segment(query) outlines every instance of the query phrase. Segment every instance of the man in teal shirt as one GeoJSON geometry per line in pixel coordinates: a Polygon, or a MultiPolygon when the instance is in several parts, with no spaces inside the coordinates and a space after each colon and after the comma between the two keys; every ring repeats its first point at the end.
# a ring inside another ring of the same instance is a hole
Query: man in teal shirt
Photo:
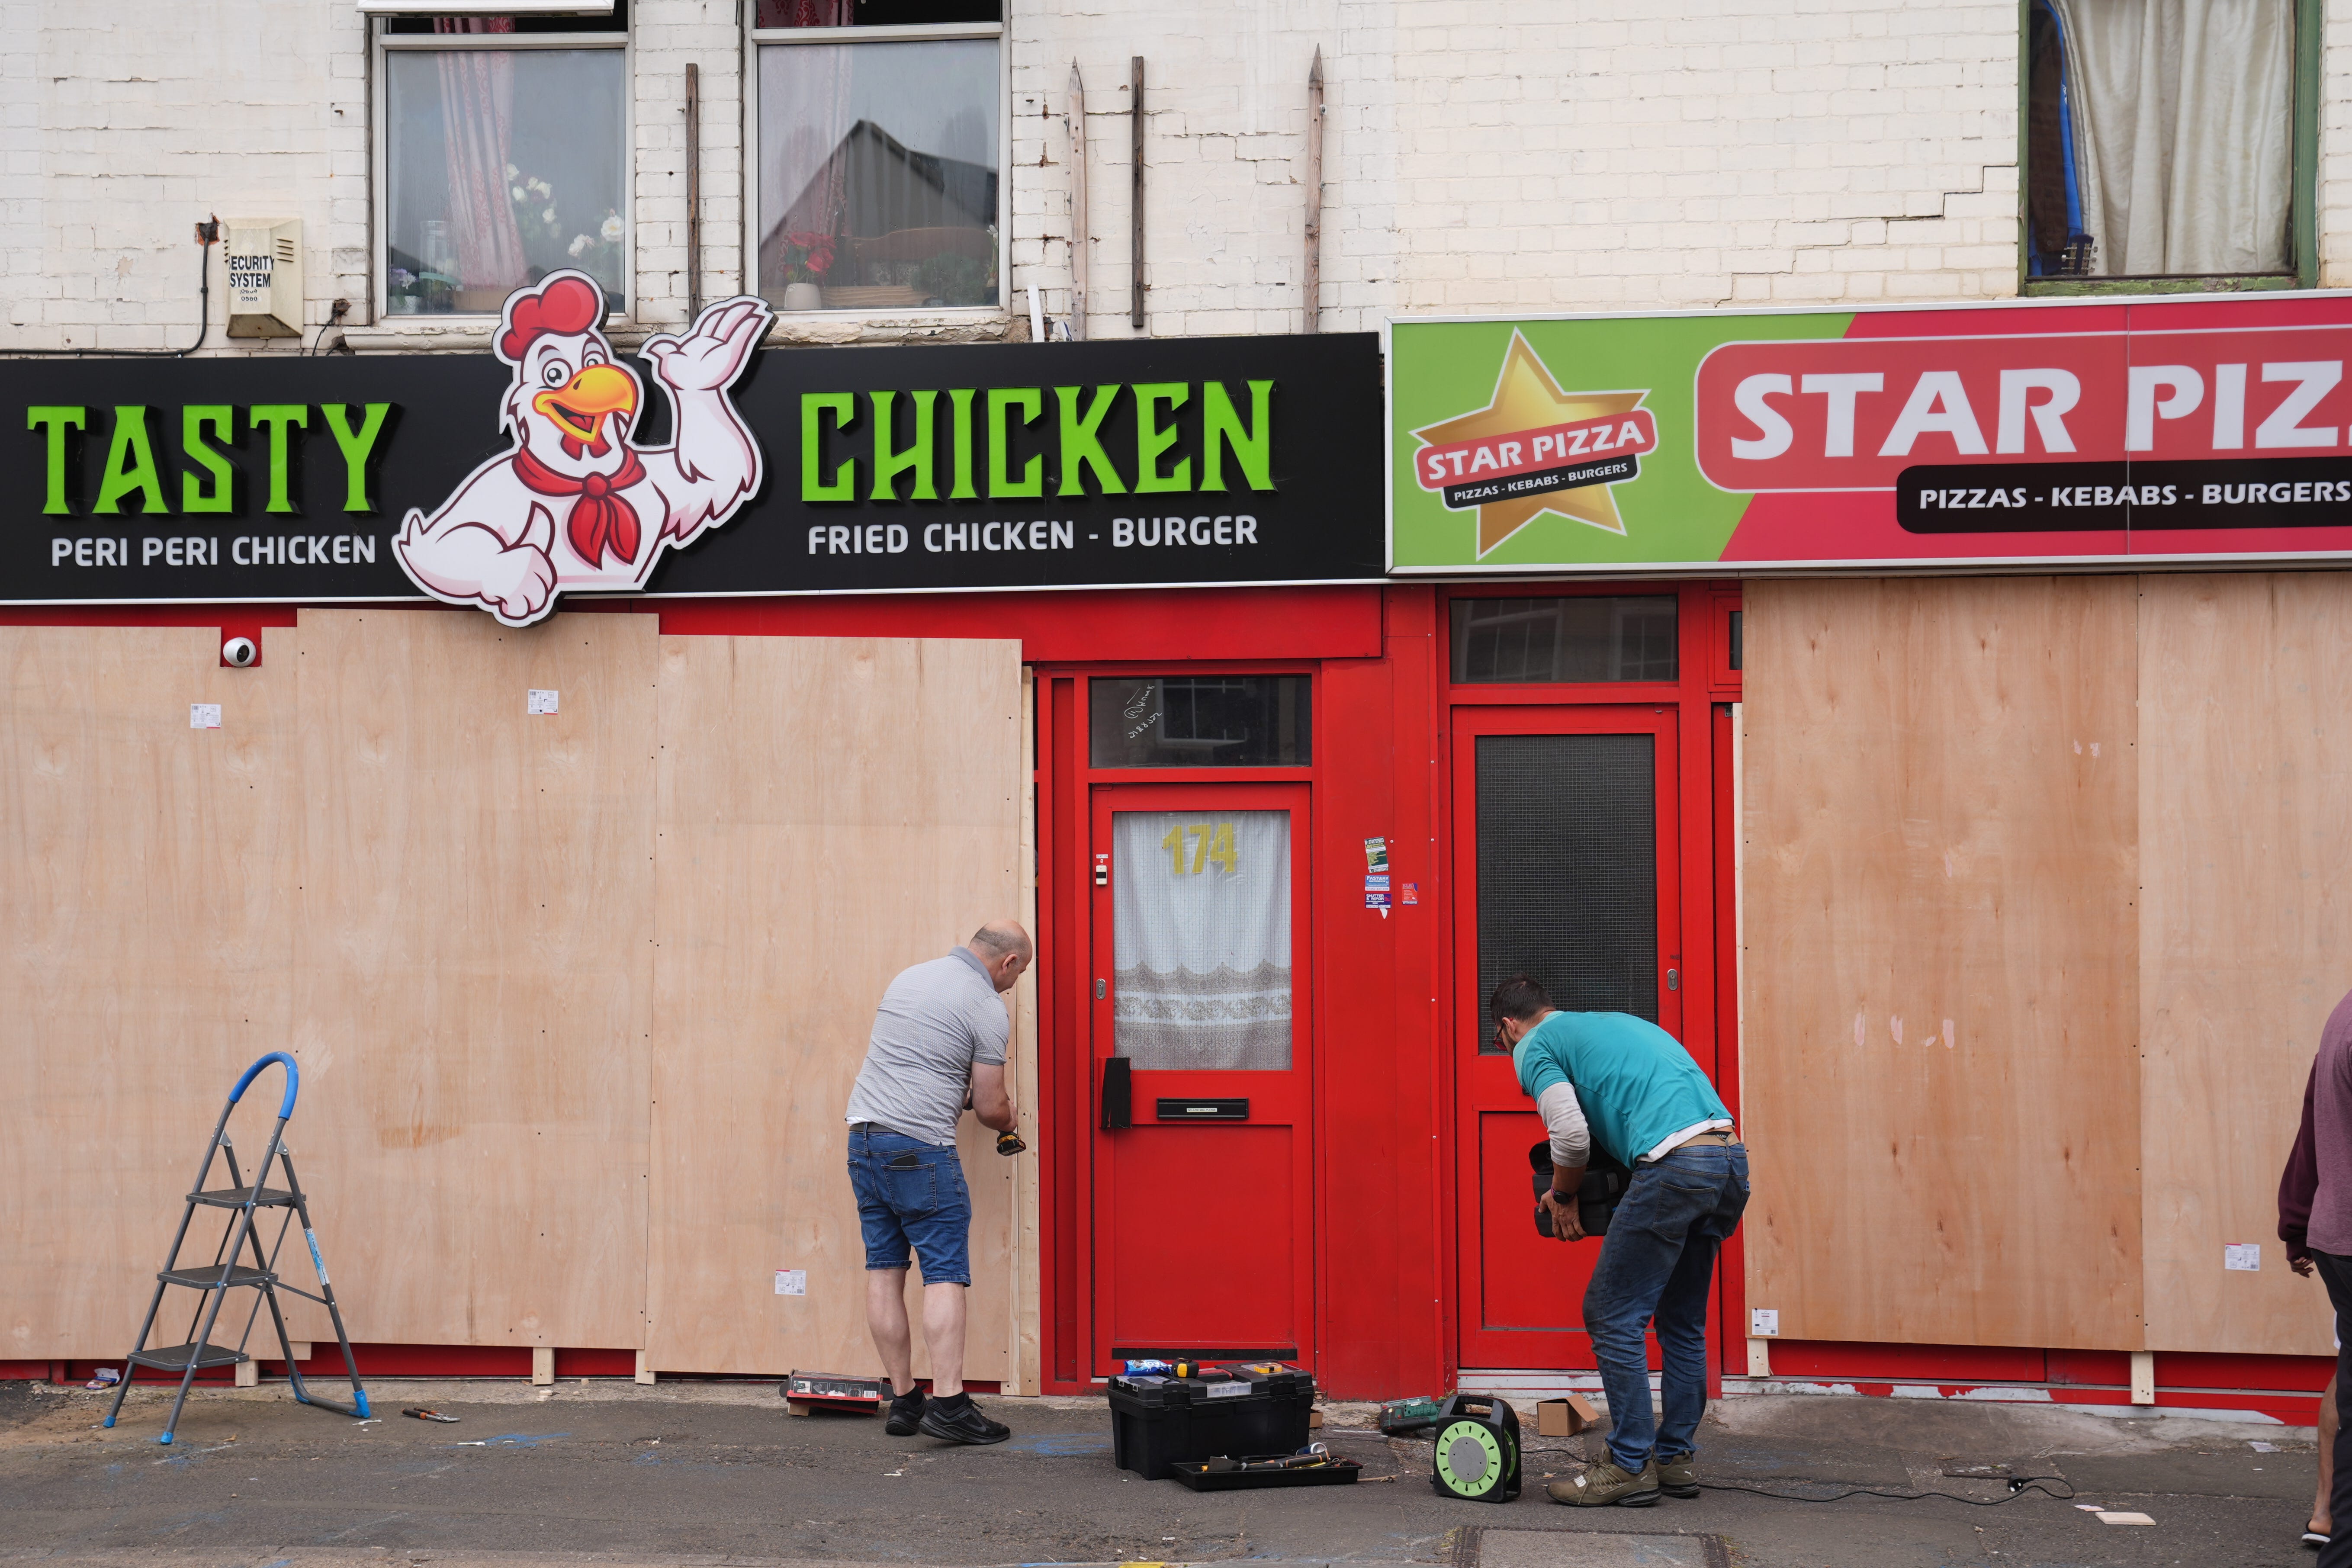
{"type": "Polygon", "coordinates": [[[1547,1488],[1554,1501],[1577,1506],[1651,1506],[1662,1494],[1696,1498],[1695,1437],[1706,1404],[1706,1327],[1709,1289],[1718,1248],[1737,1226],[1749,1195],[1746,1151],[1735,1139],[1733,1121],[1704,1073],[1672,1035],[1625,1013],[1561,1013],[1535,981],[1517,975],[1497,985],[1489,1005],[1523,1089],[1536,1099],[1551,1142],[1553,1185],[1541,1200],[1560,1239],[1582,1239],[1577,1196],[1594,1142],[1633,1173],[1610,1224],[1584,1300],[1583,1315],[1612,1418],[1607,1460],[1547,1488]],[[1643,1329],[1653,1322],[1661,1351],[1663,1422],[1653,1417],[1643,1329]]]}

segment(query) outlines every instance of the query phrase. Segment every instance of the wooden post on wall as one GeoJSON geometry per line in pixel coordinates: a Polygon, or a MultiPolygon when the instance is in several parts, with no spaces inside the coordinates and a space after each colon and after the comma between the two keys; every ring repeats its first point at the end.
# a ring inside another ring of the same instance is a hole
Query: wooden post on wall
{"type": "Polygon", "coordinates": [[[1071,203],[1069,246],[1071,254],[1072,300],[1069,313],[1069,333],[1072,341],[1085,341],[1087,334],[1087,268],[1090,241],[1090,226],[1087,206],[1087,156],[1083,82],[1076,60],[1073,59],[1069,79],[1067,113],[1069,132],[1070,199],[1071,203]]]}
{"type": "Polygon", "coordinates": [[[691,62],[686,66],[685,103],[688,306],[688,322],[700,313],[702,279],[700,217],[698,66],[691,62]]]}
{"type": "Polygon", "coordinates": [[[1145,224],[1144,104],[1145,75],[1144,57],[1131,57],[1130,143],[1131,180],[1131,242],[1130,327],[1140,333],[1145,327],[1145,224]]]}
{"type": "Polygon", "coordinates": [[[1303,274],[1303,331],[1311,334],[1319,331],[1319,261],[1324,199],[1323,179],[1324,82],[1319,44],[1313,57],[1307,86],[1308,103],[1305,167],[1307,210],[1304,234],[1305,252],[1303,274]]]}

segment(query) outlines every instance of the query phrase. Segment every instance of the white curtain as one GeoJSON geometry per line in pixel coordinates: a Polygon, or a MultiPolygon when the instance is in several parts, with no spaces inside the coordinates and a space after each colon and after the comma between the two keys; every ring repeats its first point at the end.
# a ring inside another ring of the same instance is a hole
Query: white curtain
{"type": "Polygon", "coordinates": [[[2287,268],[2294,31],[2293,0],[2051,0],[2064,29],[2067,75],[2084,224],[2097,244],[2091,270],[2101,275],[2167,276],[2274,272],[2287,268]]]}
{"type": "Polygon", "coordinates": [[[1123,812],[1113,815],[1116,1047],[1137,1069],[1288,1069],[1292,1032],[1290,822],[1287,811],[1123,812]]]}

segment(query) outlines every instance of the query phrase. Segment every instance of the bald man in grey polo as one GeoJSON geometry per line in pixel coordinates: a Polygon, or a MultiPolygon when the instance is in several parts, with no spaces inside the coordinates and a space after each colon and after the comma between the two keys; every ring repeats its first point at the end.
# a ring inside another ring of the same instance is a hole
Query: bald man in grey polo
{"type": "Polygon", "coordinates": [[[967,945],[899,973],[878,1005],[866,1057],[848,1100],[848,1171],[857,1203],[867,1274],[867,1322],[895,1394],[884,1429],[890,1436],[925,1435],[959,1443],[1001,1443],[1010,1431],[974,1406],[961,1385],[971,1203],[956,1146],[958,1123],[968,1100],[982,1124],[1009,1131],[1018,1121],[1004,1079],[1011,1018],[999,994],[1011,988],[1034,955],[1031,939],[1016,922],[984,924],[967,945]],[[911,1330],[903,1293],[911,1258],[921,1262],[924,1335],[931,1355],[933,1394],[928,1400],[915,1386],[911,1371],[911,1330]]]}
{"type": "Polygon", "coordinates": [[[985,967],[969,947],[959,946],[945,956],[911,966],[894,978],[878,1007],[866,1057],[849,1098],[845,1119],[853,1125],[865,1121],[933,1145],[953,1148],[974,1065],[1002,1066],[1006,1058],[1011,1020],[985,967]]]}

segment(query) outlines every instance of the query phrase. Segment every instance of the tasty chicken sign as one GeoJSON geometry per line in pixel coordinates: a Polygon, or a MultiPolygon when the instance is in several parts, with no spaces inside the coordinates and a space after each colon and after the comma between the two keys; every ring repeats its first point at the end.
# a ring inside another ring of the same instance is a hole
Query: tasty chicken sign
{"type": "Polygon", "coordinates": [[[758,298],[728,299],[639,341],[589,277],[568,269],[530,282],[480,327],[489,353],[248,355],[161,360],[0,359],[0,603],[378,602],[430,596],[527,626],[579,593],[672,596],[1375,580],[1381,574],[1378,471],[1380,345],[1372,333],[1112,342],[861,347],[763,347],[772,313],[758,298]]]}
{"type": "Polygon", "coordinates": [[[2272,295],[2092,305],[2033,303],[1964,308],[1391,323],[1391,561],[1393,571],[1683,570],[1717,563],[1747,566],[2231,558],[2250,555],[2335,558],[2352,552],[2352,302],[2335,295],[2272,295]]]}

